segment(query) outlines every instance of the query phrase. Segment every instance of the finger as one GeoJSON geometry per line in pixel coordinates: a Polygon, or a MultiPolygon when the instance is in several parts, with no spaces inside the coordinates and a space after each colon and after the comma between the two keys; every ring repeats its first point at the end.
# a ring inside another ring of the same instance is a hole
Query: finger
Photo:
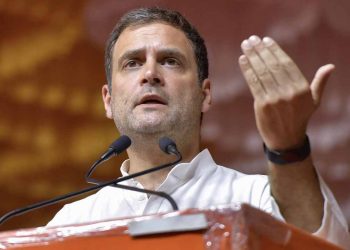
{"type": "Polygon", "coordinates": [[[255,73],[267,93],[274,92],[276,91],[276,85],[275,81],[270,72],[267,66],[264,62],[259,56],[254,49],[254,45],[255,47],[259,42],[260,44],[260,39],[256,36],[254,36],[254,39],[244,40],[242,43],[242,49],[255,73]]]}
{"type": "Polygon", "coordinates": [[[335,70],[335,66],[332,64],[328,64],[319,68],[316,73],[314,78],[311,83],[311,86],[310,86],[313,99],[316,106],[320,104],[324,89],[329,78],[332,72],[335,70]]]}
{"type": "Polygon", "coordinates": [[[254,47],[261,59],[263,60],[270,72],[275,81],[276,85],[279,85],[279,88],[284,87],[288,85],[290,86],[292,84],[290,78],[284,68],[282,67],[277,59],[272,52],[268,49],[264,38],[262,42],[260,42],[254,47]]]}
{"type": "Polygon", "coordinates": [[[279,63],[284,69],[287,73],[290,79],[291,79],[291,83],[299,85],[307,85],[307,82],[304,77],[302,73],[293,60],[289,57],[287,53],[285,53],[273,39],[269,37],[264,38],[264,40],[266,46],[277,59],[279,63]]]}
{"type": "Polygon", "coordinates": [[[244,77],[252,94],[254,98],[255,99],[260,98],[265,94],[265,90],[263,86],[261,84],[259,80],[251,66],[246,56],[242,54],[239,58],[239,64],[244,77]]]}

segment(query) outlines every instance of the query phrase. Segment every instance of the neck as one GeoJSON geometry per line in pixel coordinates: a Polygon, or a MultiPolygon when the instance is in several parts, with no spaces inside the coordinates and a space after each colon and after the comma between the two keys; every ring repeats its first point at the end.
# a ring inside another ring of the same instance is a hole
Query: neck
{"type": "MultiPolygon", "coordinates": [[[[131,174],[155,167],[164,164],[174,161],[174,156],[165,153],[160,149],[158,144],[160,136],[150,136],[148,137],[142,136],[142,138],[137,138],[137,136],[132,136],[132,146],[128,150],[128,154],[130,161],[129,175],[131,174]]],[[[179,139],[174,136],[169,138],[174,140],[179,150],[183,157],[182,162],[190,162],[199,152],[199,139],[200,141],[199,134],[196,140],[192,140],[188,142],[184,139],[179,139]]],[[[170,167],[159,171],[142,176],[138,177],[137,180],[142,184],[144,188],[154,190],[158,188],[160,184],[164,181],[171,168],[170,167]]]]}

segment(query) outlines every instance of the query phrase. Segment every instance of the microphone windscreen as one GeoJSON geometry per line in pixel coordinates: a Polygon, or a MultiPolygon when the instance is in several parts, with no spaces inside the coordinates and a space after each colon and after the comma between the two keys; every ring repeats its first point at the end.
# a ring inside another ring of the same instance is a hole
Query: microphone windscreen
{"type": "Polygon", "coordinates": [[[114,150],[113,151],[117,154],[119,154],[125,150],[131,145],[131,141],[129,137],[125,135],[122,135],[115,141],[111,144],[109,148],[114,150]]]}
{"type": "Polygon", "coordinates": [[[159,142],[159,146],[163,152],[168,153],[166,154],[170,154],[169,147],[170,146],[172,146],[176,148],[176,145],[174,141],[167,137],[163,137],[161,138],[160,138],[159,142]]]}

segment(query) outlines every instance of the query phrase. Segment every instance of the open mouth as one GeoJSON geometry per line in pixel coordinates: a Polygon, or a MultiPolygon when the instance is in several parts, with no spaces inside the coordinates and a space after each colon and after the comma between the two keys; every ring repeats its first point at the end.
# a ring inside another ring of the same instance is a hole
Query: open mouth
{"type": "Polygon", "coordinates": [[[165,104],[163,102],[156,100],[154,100],[150,99],[152,100],[147,100],[141,103],[142,104],[165,104]]]}
{"type": "Polygon", "coordinates": [[[161,97],[157,95],[153,95],[153,94],[151,95],[147,95],[143,97],[142,98],[138,104],[139,105],[167,105],[167,102],[161,97]]]}

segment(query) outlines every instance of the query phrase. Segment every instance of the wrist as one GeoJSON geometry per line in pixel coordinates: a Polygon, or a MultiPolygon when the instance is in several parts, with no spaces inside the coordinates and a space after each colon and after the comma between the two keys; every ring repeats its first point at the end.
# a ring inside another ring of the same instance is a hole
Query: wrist
{"type": "Polygon", "coordinates": [[[309,139],[307,135],[306,134],[303,144],[295,148],[284,150],[273,150],[268,148],[265,144],[266,143],[263,144],[264,152],[269,161],[276,164],[281,165],[289,164],[302,161],[304,160],[310,155],[311,151],[309,139]]]}

